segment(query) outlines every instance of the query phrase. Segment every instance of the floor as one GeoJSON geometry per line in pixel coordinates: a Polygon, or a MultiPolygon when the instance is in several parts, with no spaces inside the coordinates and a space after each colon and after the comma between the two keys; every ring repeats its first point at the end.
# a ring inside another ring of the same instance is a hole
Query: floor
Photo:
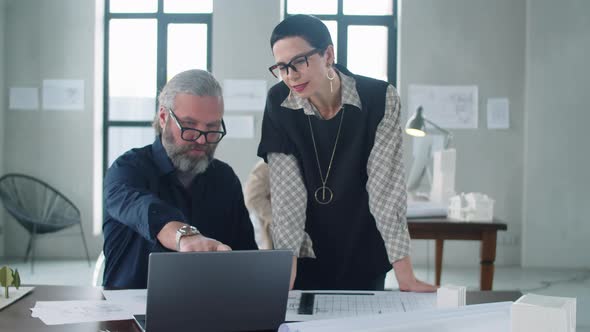
{"type": "MultiPolygon", "coordinates": [[[[497,267],[494,282],[494,290],[512,290],[517,289],[525,293],[529,292],[539,294],[577,298],[577,332],[590,332],[590,270],[537,269],[514,267],[497,267]]],[[[26,264],[21,261],[2,261],[0,265],[9,265],[13,268],[18,268],[23,283],[30,284],[48,284],[91,285],[94,271],[94,263],[90,267],[85,260],[66,261],[39,261],[35,263],[35,270],[32,274],[30,264],[26,264]]],[[[464,285],[471,289],[479,289],[479,267],[470,268],[445,266],[442,275],[442,284],[464,285]]],[[[432,283],[434,279],[434,270],[417,266],[415,270],[417,277],[432,283]]],[[[386,288],[396,289],[397,285],[394,275],[388,275],[386,282],[386,288]]]]}

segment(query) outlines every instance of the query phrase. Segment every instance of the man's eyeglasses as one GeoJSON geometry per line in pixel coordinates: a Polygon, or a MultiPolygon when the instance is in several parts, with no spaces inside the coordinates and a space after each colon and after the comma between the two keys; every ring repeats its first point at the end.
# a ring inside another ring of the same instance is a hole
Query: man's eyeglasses
{"type": "Polygon", "coordinates": [[[304,54],[295,57],[290,61],[287,64],[281,63],[274,64],[273,66],[269,67],[269,71],[277,78],[280,78],[289,75],[289,68],[296,72],[303,70],[309,66],[308,59],[311,56],[315,54],[323,51],[323,49],[316,48],[304,54]]]}
{"type": "Polygon", "coordinates": [[[182,127],[178,119],[172,110],[173,109],[168,109],[172,118],[173,118],[178,127],[181,131],[181,138],[186,141],[193,142],[198,140],[201,136],[205,135],[205,140],[207,144],[214,144],[219,142],[227,133],[225,125],[223,119],[221,121],[223,131],[202,131],[198,129],[186,127],[182,127]]]}

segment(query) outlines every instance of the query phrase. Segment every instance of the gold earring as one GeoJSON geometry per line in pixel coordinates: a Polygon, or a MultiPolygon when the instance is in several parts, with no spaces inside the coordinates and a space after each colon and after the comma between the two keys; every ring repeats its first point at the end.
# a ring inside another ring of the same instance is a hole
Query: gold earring
{"type": "Polygon", "coordinates": [[[333,80],[334,80],[336,76],[335,72],[331,66],[326,75],[326,76],[329,81],[330,85],[330,90],[332,94],[333,92],[333,80]],[[332,76],[329,75],[330,71],[332,71],[332,76]]]}

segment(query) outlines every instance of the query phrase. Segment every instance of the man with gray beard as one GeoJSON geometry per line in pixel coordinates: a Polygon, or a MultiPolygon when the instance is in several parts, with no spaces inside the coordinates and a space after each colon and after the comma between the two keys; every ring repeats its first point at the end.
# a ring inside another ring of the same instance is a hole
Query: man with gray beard
{"type": "Polygon", "coordinates": [[[153,123],[157,136],[154,143],[145,147],[131,150],[119,157],[108,170],[104,182],[104,200],[105,212],[103,225],[105,264],[103,286],[111,288],[147,288],[148,254],[157,251],[216,251],[257,249],[252,226],[244,201],[240,181],[230,166],[214,158],[215,148],[227,132],[222,118],[224,110],[221,86],[210,73],[200,70],[188,70],[177,75],[168,82],[159,95],[159,109],[153,123]]]}

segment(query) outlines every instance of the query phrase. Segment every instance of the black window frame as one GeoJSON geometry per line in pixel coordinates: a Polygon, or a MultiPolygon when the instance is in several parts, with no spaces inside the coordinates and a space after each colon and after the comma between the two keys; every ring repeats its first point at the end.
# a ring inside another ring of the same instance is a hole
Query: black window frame
{"type": "MultiPolygon", "coordinates": [[[[337,63],[347,67],[348,26],[353,25],[380,26],[386,26],[388,29],[388,58],[387,62],[388,70],[387,69],[388,82],[395,85],[397,78],[397,28],[398,24],[397,3],[398,0],[392,0],[393,15],[352,15],[343,13],[343,0],[337,0],[337,14],[311,14],[323,21],[328,20],[337,22],[338,35],[337,36],[337,63]]],[[[283,17],[295,15],[288,13],[288,0],[284,0],[284,7],[283,17]]]]}
{"type": "MultiPolygon", "coordinates": [[[[212,63],[212,13],[164,13],[164,0],[158,0],[158,10],[153,13],[110,13],[110,0],[105,0],[104,37],[104,56],[103,109],[103,176],[109,167],[108,153],[109,135],[109,129],[112,127],[152,127],[152,121],[141,121],[109,120],[109,31],[111,19],[156,19],[157,23],[157,42],[156,47],[157,57],[156,94],[159,93],[167,81],[167,29],[169,24],[207,24],[207,53],[206,57],[207,65],[207,70],[211,73],[212,63]]],[[[158,104],[156,101],[156,106],[154,112],[158,112],[158,104]]]]}

